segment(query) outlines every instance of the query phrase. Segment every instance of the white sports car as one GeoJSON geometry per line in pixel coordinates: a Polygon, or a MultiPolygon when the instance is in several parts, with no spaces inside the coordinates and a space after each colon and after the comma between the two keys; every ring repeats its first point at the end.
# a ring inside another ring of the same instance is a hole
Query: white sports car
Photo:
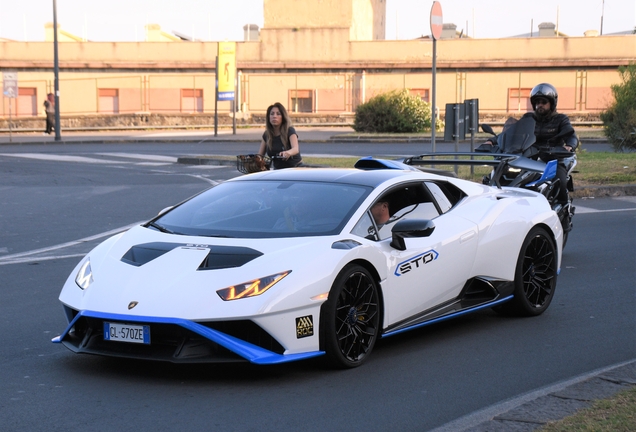
{"type": "Polygon", "coordinates": [[[398,162],[364,158],[353,169],[305,168],[270,171],[242,176],[215,186],[161,213],[151,221],[114,236],[97,246],[76,266],[59,295],[69,323],[63,333],[52,341],[64,344],[74,352],[175,362],[221,362],[245,360],[259,364],[271,364],[322,356],[338,367],[357,367],[365,361],[380,338],[491,306],[503,314],[538,315],[547,309],[553,297],[560,266],[563,233],[558,217],[542,195],[529,191],[493,187],[423,172],[398,162]],[[388,204],[390,219],[380,226],[370,209],[379,200],[388,204]]]}

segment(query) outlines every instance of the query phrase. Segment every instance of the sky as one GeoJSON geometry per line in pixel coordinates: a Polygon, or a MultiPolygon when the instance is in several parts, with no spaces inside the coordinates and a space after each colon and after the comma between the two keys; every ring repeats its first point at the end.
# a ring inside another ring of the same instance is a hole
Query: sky
{"type": "MultiPolygon", "coordinates": [[[[145,24],[159,24],[164,31],[175,32],[206,41],[243,41],[243,25],[250,23],[263,27],[263,0],[56,0],[58,21],[62,29],[91,41],[143,41],[145,24]]],[[[538,24],[549,21],[557,25],[560,32],[570,36],[582,36],[586,30],[596,30],[604,34],[631,31],[636,27],[636,0],[440,0],[444,23],[455,23],[458,31],[476,38],[503,38],[538,31],[538,24]]],[[[53,0],[0,0],[0,38],[32,42],[44,40],[44,24],[53,21],[53,0]]],[[[430,13],[433,2],[429,0],[386,0],[386,40],[411,39],[430,34],[430,13]]],[[[300,6],[303,0],[296,0],[300,6]]]]}

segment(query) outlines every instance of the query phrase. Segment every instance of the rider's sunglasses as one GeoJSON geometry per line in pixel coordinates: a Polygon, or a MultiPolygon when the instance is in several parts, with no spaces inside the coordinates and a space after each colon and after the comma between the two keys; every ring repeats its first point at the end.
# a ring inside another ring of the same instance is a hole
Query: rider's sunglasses
{"type": "Polygon", "coordinates": [[[536,99],[535,102],[536,105],[545,105],[549,104],[549,101],[546,99],[540,98],[542,99],[536,99]]]}

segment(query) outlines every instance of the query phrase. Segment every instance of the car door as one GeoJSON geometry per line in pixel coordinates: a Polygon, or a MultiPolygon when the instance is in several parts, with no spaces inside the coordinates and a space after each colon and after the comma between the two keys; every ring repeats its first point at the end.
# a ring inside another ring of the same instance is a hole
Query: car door
{"type": "MultiPolygon", "coordinates": [[[[426,189],[430,193],[429,197],[438,210],[438,215],[431,219],[436,227],[428,237],[406,238],[406,250],[398,250],[390,245],[391,241],[390,237],[380,241],[390,267],[386,281],[383,285],[384,289],[386,322],[393,324],[416,316],[424,311],[432,309],[457,297],[470,275],[477,249],[478,239],[478,225],[463,218],[453,215],[452,204],[445,201],[433,185],[429,184],[426,189]]],[[[421,219],[416,210],[405,215],[403,219],[421,219]]],[[[421,203],[418,207],[427,207],[426,203],[421,203]]]]}

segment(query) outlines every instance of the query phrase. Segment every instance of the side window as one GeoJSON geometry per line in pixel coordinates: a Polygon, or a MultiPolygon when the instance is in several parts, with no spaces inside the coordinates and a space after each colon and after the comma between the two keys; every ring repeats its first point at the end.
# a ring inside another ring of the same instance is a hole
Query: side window
{"type": "Polygon", "coordinates": [[[354,235],[361,237],[376,240],[376,229],[371,219],[369,212],[367,211],[360,220],[355,226],[351,233],[354,235]]]}
{"type": "Polygon", "coordinates": [[[424,182],[437,203],[441,212],[446,213],[458,202],[465,197],[465,193],[450,183],[446,183],[424,182]]]}
{"type": "Polygon", "coordinates": [[[433,196],[423,183],[412,183],[414,184],[403,185],[386,193],[377,199],[357,224],[352,233],[367,238],[378,240],[383,240],[392,236],[391,231],[396,222],[400,220],[421,219],[432,219],[438,216],[440,212],[433,196]]]}

